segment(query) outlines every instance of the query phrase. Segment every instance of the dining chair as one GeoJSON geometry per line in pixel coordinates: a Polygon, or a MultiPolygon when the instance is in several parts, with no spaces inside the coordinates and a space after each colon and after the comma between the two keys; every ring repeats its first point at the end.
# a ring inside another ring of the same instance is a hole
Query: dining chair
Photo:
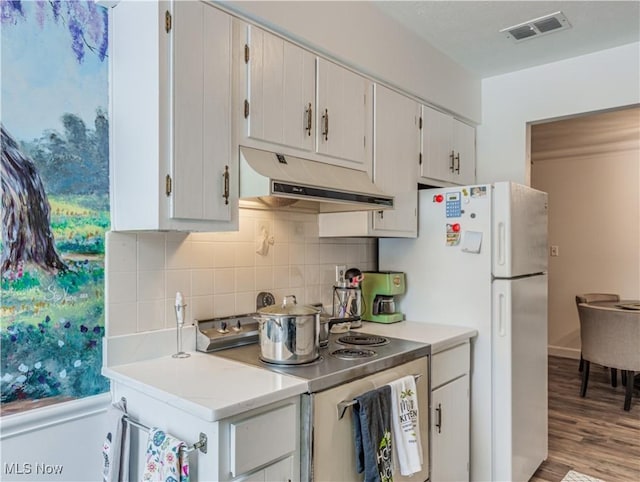
{"type": "Polygon", "coordinates": [[[591,362],[621,370],[626,376],[624,410],[629,412],[631,404],[634,382],[634,372],[640,371],[640,311],[627,310],[583,304],[578,304],[582,345],[582,352],[584,360],[584,368],[582,374],[581,397],[586,397],[590,366],[591,362]]]}
{"type": "MultiPolygon", "coordinates": [[[[588,303],[602,301],[611,301],[616,302],[621,300],[618,294],[606,293],[586,293],[584,294],[576,295],[575,299],[577,307],[581,303],[588,303]]],[[[617,387],[617,371],[615,368],[611,368],[611,384],[613,387],[617,387]]],[[[579,372],[583,372],[584,362],[581,351],[579,366],[579,372]]]]}

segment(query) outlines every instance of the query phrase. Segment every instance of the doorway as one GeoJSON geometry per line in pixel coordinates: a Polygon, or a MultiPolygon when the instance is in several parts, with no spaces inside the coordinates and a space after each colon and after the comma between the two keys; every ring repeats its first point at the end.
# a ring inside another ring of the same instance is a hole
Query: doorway
{"type": "Polygon", "coordinates": [[[531,186],[549,194],[549,301],[548,310],[549,354],[579,359],[580,350],[579,323],[575,302],[575,294],[587,292],[606,292],[619,293],[622,298],[640,299],[640,106],[634,106],[620,110],[591,113],[570,118],[531,125],[531,186]]]}

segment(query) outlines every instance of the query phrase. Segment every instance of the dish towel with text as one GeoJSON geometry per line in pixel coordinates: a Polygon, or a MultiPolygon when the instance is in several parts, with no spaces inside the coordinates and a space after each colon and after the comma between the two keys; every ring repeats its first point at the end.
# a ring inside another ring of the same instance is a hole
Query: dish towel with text
{"type": "Polygon", "coordinates": [[[105,438],[102,449],[103,457],[103,482],[129,482],[129,474],[130,428],[125,419],[126,413],[126,402],[121,400],[116,403],[111,405],[107,412],[108,431],[105,438]]]}
{"type": "Polygon", "coordinates": [[[407,376],[390,383],[392,408],[392,423],[394,448],[401,475],[408,476],[421,471],[423,462],[421,441],[420,439],[418,401],[415,380],[413,376],[407,376]]]}
{"type": "Polygon", "coordinates": [[[183,441],[179,440],[159,429],[154,427],[150,429],[146,454],[146,460],[143,478],[144,481],[162,482],[189,482],[189,472],[188,455],[186,451],[182,450],[187,448],[187,444],[183,441]]]}
{"type": "Polygon", "coordinates": [[[367,392],[355,398],[356,402],[353,409],[353,429],[356,458],[356,468],[358,473],[364,472],[364,482],[392,482],[392,446],[391,423],[391,388],[386,384],[385,386],[367,392]]]}

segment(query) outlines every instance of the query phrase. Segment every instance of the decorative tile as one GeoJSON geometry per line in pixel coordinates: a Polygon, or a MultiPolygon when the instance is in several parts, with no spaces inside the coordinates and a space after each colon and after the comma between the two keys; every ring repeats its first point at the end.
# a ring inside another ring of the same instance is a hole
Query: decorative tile
{"type": "Polygon", "coordinates": [[[185,322],[190,325],[194,318],[207,318],[255,311],[255,295],[261,291],[271,291],[279,301],[284,295],[295,294],[299,303],[322,302],[330,311],[336,263],[366,270],[376,266],[376,240],[357,238],[332,239],[320,238],[316,234],[317,215],[305,213],[276,212],[240,209],[240,231],[231,237],[224,233],[144,233],[136,234],[110,233],[108,258],[111,271],[107,277],[108,303],[114,307],[108,316],[108,332],[117,335],[175,327],[174,301],[176,291],[182,291],[187,304],[185,322]],[[275,240],[266,257],[256,254],[256,236],[263,226],[275,240]]]}

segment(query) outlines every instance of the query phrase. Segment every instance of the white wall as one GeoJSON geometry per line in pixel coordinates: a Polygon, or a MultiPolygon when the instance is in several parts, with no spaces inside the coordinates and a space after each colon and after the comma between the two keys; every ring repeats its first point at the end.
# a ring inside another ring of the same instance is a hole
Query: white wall
{"type": "Polygon", "coordinates": [[[530,176],[527,142],[527,123],[640,103],[640,42],[619,47],[482,80],[482,122],[477,131],[477,182],[508,180],[529,184],[530,176]]]}
{"type": "Polygon", "coordinates": [[[110,398],[109,393],[39,409],[3,418],[0,439],[2,447],[0,454],[0,479],[4,481],[38,481],[85,482],[102,480],[102,446],[107,429],[105,415],[110,398]]]}
{"type": "Polygon", "coordinates": [[[432,104],[440,106],[474,122],[480,122],[480,78],[466,70],[416,35],[400,26],[396,21],[386,16],[370,2],[354,1],[329,2],[325,1],[286,2],[278,1],[233,1],[221,3],[253,20],[266,23],[269,27],[365,73],[388,83],[432,104]]]}

